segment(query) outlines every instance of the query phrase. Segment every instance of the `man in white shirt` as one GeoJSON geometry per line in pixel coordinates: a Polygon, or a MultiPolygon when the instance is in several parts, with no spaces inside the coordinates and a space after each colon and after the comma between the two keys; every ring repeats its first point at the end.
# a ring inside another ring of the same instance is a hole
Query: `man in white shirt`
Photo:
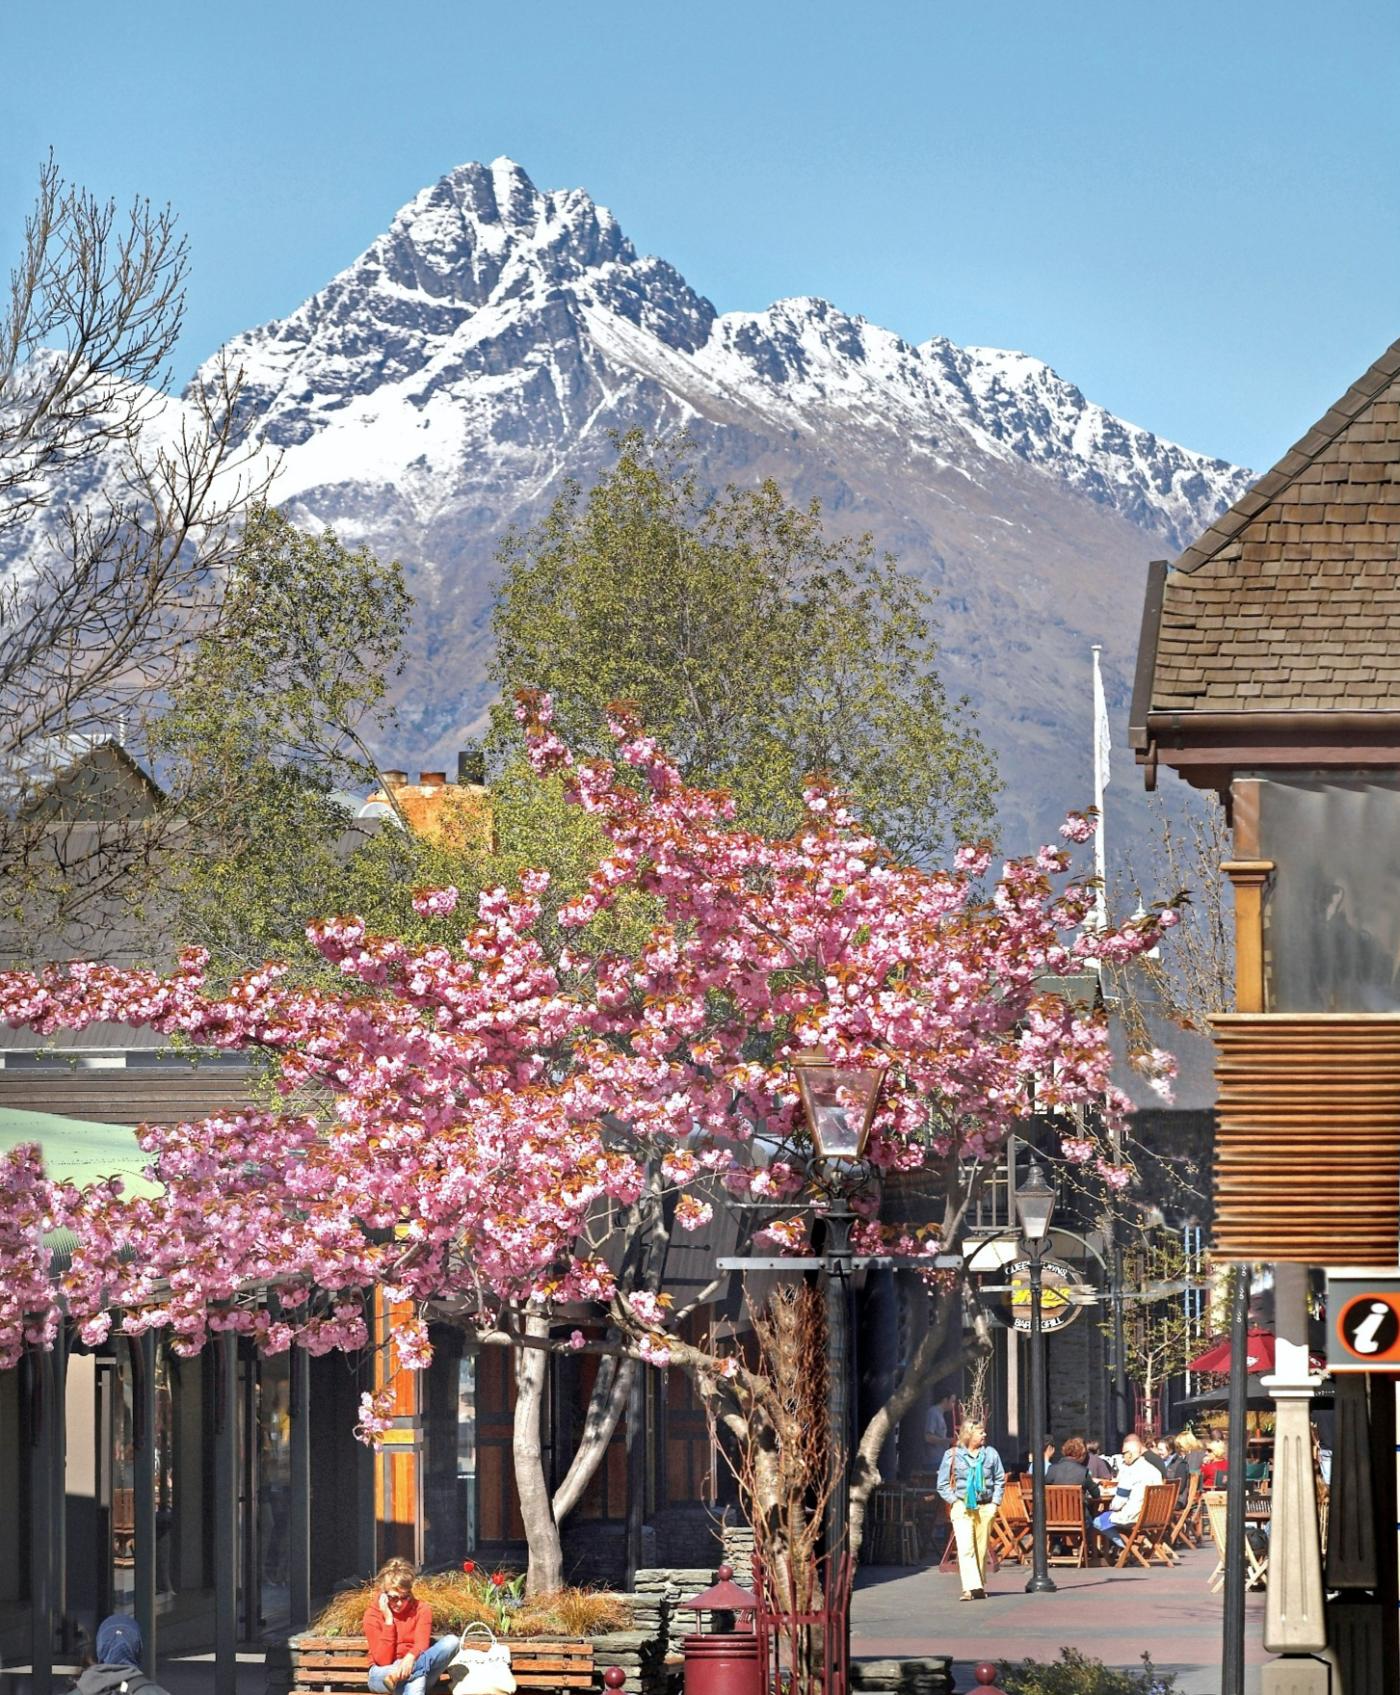
{"type": "Polygon", "coordinates": [[[1115,1492],[1109,1507],[1095,1517],[1094,1524],[1115,1546],[1121,1548],[1125,1540],[1123,1532],[1137,1523],[1145,1503],[1145,1489],[1162,1481],[1159,1471],[1146,1457],[1145,1444],[1140,1436],[1132,1433],[1123,1439],[1121,1462],[1117,1471],[1115,1492]]]}

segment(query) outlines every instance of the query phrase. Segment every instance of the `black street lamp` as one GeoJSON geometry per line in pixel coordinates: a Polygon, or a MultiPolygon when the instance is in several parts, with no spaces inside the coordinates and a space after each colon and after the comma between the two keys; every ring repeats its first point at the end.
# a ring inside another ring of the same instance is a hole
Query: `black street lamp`
{"type": "MultiPolygon", "coordinates": [[[[835,1582],[838,1563],[849,1547],[849,1473],[852,1442],[849,1351],[853,1213],[849,1201],[850,1190],[864,1173],[863,1161],[886,1068],[885,1064],[837,1063],[820,1051],[798,1053],[793,1061],[818,1169],[816,1180],[827,1196],[821,1257],[827,1322],[827,1413],[832,1472],[825,1515],[824,1539],[830,1579],[835,1582]]],[[[844,1628],[849,1635],[849,1608],[845,1607],[844,1628]]]]}
{"type": "Polygon", "coordinates": [[[1029,1178],[1017,1191],[1016,1202],[1021,1229],[1029,1250],[1030,1272],[1030,1310],[1031,1374],[1033,1571],[1026,1585],[1027,1592],[1053,1592],[1057,1589],[1047,1570],[1045,1474],[1044,1457],[1047,1417],[1044,1350],[1042,1323],[1042,1258],[1055,1203],[1055,1194],[1038,1163],[1032,1162],[1029,1178]]]}

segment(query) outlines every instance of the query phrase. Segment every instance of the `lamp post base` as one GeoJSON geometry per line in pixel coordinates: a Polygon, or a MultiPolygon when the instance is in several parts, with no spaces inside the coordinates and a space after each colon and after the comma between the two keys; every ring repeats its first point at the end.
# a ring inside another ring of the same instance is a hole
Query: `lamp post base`
{"type": "Polygon", "coordinates": [[[1048,1575],[1034,1575],[1026,1582],[1025,1589],[1026,1593],[1048,1593],[1057,1592],[1057,1586],[1048,1575]]]}

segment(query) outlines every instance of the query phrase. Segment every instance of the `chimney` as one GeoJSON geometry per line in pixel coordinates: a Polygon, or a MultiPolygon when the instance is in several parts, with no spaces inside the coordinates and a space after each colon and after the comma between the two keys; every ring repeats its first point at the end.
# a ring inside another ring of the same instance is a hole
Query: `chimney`
{"type": "Polygon", "coordinates": [[[420,787],[427,789],[445,786],[446,782],[445,772],[435,772],[425,771],[420,773],[419,781],[420,787]]]}
{"type": "Polygon", "coordinates": [[[405,785],[407,781],[407,773],[402,770],[389,769],[381,773],[382,780],[386,790],[395,791],[405,785]]]}
{"type": "Polygon", "coordinates": [[[467,786],[484,787],[486,780],[485,757],[484,752],[475,744],[471,744],[459,751],[457,757],[457,784],[467,786]]]}

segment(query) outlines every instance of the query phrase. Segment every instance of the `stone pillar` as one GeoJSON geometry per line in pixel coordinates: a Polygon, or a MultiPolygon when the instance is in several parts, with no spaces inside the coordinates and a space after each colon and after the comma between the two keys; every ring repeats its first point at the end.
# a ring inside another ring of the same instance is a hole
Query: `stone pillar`
{"type": "Polygon", "coordinates": [[[1307,1271],[1302,1265],[1278,1264],[1274,1271],[1276,1353],[1274,1374],[1264,1381],[1275,1402],[1273,1504],[1263,1645],[1271,1652],[1285,1656],[1263,1668],[1262,1695],[1328,1695],[1331,1686],[1329,1665],[1319,1657],[1328,1647],[1311,1436],[1311,1400],[1321,1380],[1311,1375],[1307,1342],[1307,1271]]]}

